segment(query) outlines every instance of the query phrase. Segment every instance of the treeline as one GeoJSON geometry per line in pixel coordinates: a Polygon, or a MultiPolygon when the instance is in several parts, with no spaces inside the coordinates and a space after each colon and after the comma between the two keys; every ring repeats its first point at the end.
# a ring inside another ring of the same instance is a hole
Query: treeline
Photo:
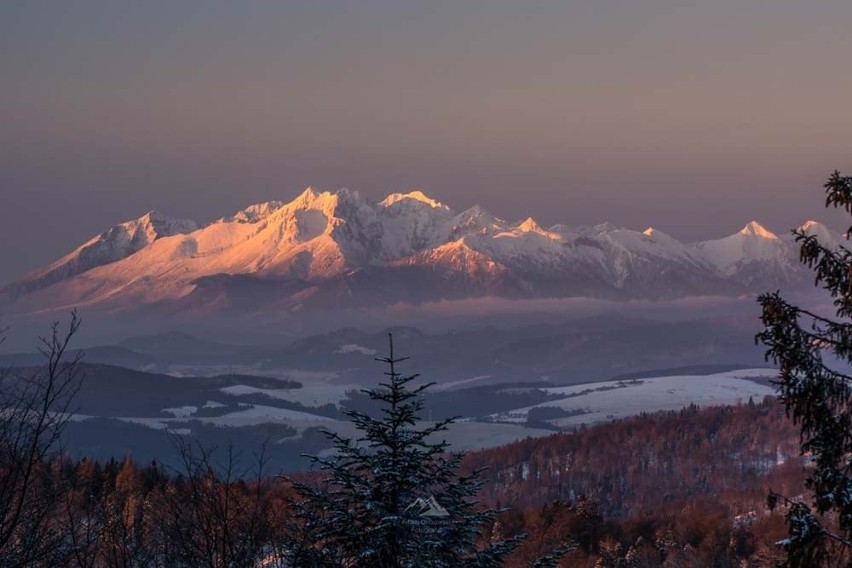
{"type": "Polygon", "coordinates": [[[559,501],[537,508],[507,511],[500,516],[496,529],[501,534],[525,533],[529,534],[505,565],[512,568],[526,567],[544,552],[561,543],[572,542],[577,547],[562,558],[559,566],[575,568],[732,568],[736,567],[767,568],[776,566],[785,559],[785,552],[775,544],[787,531],[782,513],[768,512],[759,494],[726,493],[715,497],[680,502],[646,511],[634,518],[615,520],[603,517],[594,501],[583,499],[573,503],[559,501]]]}
{"type": "Polygon", "coordinates": [[[17,554],[2,554],[3,566],[63,566],[84,567],[177,566],[196,567],[257,566],[273,557],[277,540],[274,527],[281,527],[280,509],[273,493],[274,481],[264,478],[247,481],[235,478],[235,470],[217,472],[193,456],[188,470],[180,474],[169,473],[156,463],[140,467],[127,457],[123,462],[62,459],[43,468],[38,491],[50,521],[41,531],[40,538],[50,546],[21,546],[17,554]]]}
{"type": "MultiPolygon", "coordinates": [[[[781,513],[769,513],[764,505],[767,487],[800,493],[801,464],[797,456],[797,436],[776,401],[767,400],[757,404],[652,414],[468,455],[465,468],[488,466],[480,496],[483,506],[508,507],[486,531],[484,539],[499,539],[523,533],[529,535],[509,559],[508,566],[521,566],[555,548],[572,542],[577,548],[562,560],[561,566],[770,566],[783,555],[773,544],[786,534],[781,513]]],[[[126,567],[131,566],[283,566],[286,542],[292,543],[292,513],[288,508],[289,482],[265,472],[263,451],[240,468],[238,456],[232,453],[214,455],[200,447],[179,443],[184,467],[170,471],[155,463],[138,465],[131,460],[101,462],[63,458],[38,463],[29,513],[42,524],[35,533],[24,523],[0,551],[4,566],[126,567]]]]}
{"type": "Polygon", "coordinates": [[[775,398],[768,397],[759,403],[701,409],[691,407],[678,411],[648,414],[581,429],[574,433],[527,440],[467,455],[465,466],[471,469],[486,467],[481,497],[489,506],[507,507],[494,530],[501,535],[528,534],[507,565],[526,567],[531,560],[560,543],[573,542],[578,547],[564,558],[560,566],[611,568],[675,566],[703,567],[774,566],[785,558],[784,551],[774,544],[787,535],[782,511],[770,511],[766,503],[769,488],[800,496],[804,491],[798,433],[775,398]]]}
{"type": "Polygon", "coordinates": [[[767,475],[777,466],[791,459],[798,463],[799,431],[786,416],[782,405],[770,396],[761,402],[701,409],[693,405],[682,410],[647,414],[580,429],[572,433],[525,440],[497,448],[470,453],[464,463],[470,468],[487,468],[483,475],[487,482],[480,495],[487,503],[508,504],[517,508],[537,507],[556,501],[574,502],[582,496],[596,501],[602,514],[609,518],[625,518],[671,502],[701,497],[709,497],[729,491],[761,491],[767,475]]]}

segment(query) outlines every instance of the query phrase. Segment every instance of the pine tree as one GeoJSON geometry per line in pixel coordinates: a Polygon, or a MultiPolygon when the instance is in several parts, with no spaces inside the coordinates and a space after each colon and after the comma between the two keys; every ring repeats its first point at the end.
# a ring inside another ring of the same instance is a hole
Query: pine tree
{"type": "Polygon", "coordinates": [[[391,335],[389,356],[376,359],[388,366],[387,379],[376,388],[363,391],[382,408],[378,417],[354,410],[346,411],[361,436],[355,439],[331,432],[326,433],[336,450],[333,457],[308,456],[323,475],[318,483],[292,482],[297,498],[291,500],[298,522],[284,548],[293,566],[339,566],[402,567],[497,566],[519,544],[519,538],[486,541],[483,529],[494,522],[496,511],[478,509],[475,497],[481,486],[480,469],[466,475],[460,473],[461,453],[449,453],[448,441],[434,441],[455,419],[446,419],[422,427],[417,422],[424,405],[423,392],[435,383],[411,385],[418,375],[402,376],[397,369],[398,364],[408,358],[395,358],[391,335]]]}
{"type": "MultiPolygon", "coordinates": [[[[801,427],[802,453],[812,454],[813,466],[805,485],[813,494],[811,505],[773,492],[769,494],[769,504],[774,507],[781,500],[788,508],[789,537],[781,542],[788,552],[787,567],[807,567],[825,565],[852,566],[852,378],[840,370],[852,362],[852,252],[844,245],[833,251],[820,243],[816,237],[800,229],[793,232],[800,247],[800,261],[815,271],[815,285],[822,287],[831,295],[836,311],[836,320],[787,303],[778,292],[760,295],[764,330],[756,336],[767,348],[766,358],[779,366],[779,375],[776,387],[789,416],[801,427]]],[[[840,208],[852,215],[852,179],[835,171],[824,185],[827,194],[826,207],[840,208]]]]}

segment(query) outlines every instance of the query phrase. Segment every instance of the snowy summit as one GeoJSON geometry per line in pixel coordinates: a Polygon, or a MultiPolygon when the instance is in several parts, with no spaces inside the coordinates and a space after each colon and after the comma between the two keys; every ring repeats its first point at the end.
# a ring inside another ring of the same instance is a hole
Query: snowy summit
{"type": "MultiPolygon", "coordinates": [[[[73,305],[102,306],[112,310],[139,309],[152,304],[197,310],[227,309],[239,298],[251,297],[259,309],[271,302],[279,309],[302,309],[308,306],[355,306],[391,302],[418,302],[486,296],[541,298],[588,296],[618,299],[641,298],[652,299],[702,295],[736,295],[760,289],[766,282],[797,282],[803,279],[792,239],[782,239],[753,220],[734,235],[687,245],[652,227],[640,232],[616,227],[609,223],[573,228],[560,223],[545,231],[532,217],[512,225],[477,205],[459,213],[419,190],[391,194],[377,203],[352,190],[317,191],[309,187],[290,202],[270,201],[256,204],[199,228],[193,221],[172,219],[153,211],[135,220],[123,222],[101,233],[55,262],[0,290],[0,300],[21,312],[73,305]]],[[[838,243],[841,236],[810,220],[801,227],[829,243],[838,243]]]]}

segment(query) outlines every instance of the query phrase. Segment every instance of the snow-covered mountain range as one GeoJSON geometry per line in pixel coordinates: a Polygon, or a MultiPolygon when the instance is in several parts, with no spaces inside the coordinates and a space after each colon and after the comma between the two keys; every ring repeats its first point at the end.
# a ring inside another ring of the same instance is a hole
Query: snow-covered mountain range
{"type": "MultiPolygon", "coordinates": [[[[156,211],[112,227],[55,262],[0,289],[0,302],[6,311],[22,313],[91,305],[117,312],[161,308],[169,311],[276,310],[354,307],[401,302],[411,303],[485,296],[529,298],[585,296],[618,299],[660,299],[699,295],[733,295],[811,282],[797,260],[797,247],[790,236],[779,237],[753,221],[734,235],[688,245],[651,227],[641,232],[603,224],[590,227],[542,226],[530,218],[518,223],[503,221],[477,205],[459,213],[418,191],[393,194],[376,203],[354,191],[318,192],[309,188],[290,203],[275,201],[258,204],[200,227],[194,221],[169,219],[156,211]]],[[[811,220],[802,226],[830,243],[841,242],[842,236],[811,220]]]]}

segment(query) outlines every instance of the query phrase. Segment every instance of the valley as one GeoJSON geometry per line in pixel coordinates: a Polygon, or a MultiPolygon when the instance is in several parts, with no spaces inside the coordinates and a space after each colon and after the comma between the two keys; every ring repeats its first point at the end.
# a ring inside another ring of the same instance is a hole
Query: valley
{"type": "MultiPolygon", "coordinates": [[[[270,443],[272,466],[277,470],[297,470],[308,466],[300,455],[330,449],[320,431],[327,430],[350,436],[356,432],[344,411],[352,409],[372,413],[377,409],[360,393],[365,384],[335,382],[333,375],[303,372],[282,377],[235,374],[200,377],[156,374],[107,365],[83,364],[81,387],[75,398],[75,409],[67,432],[65,449],[73,456],[87,456],[105,460],[130,455],[142,463],[154,459],[163,464],[177,466],[173,436],[189,437],[211,448],[239,447],[248,452],[270,443]]],[[[467,451],[499,446],[511,442],[644,413],[679,409],[691,405],[703,407],[759,401],[775,392],[767,383],[774,373],[772,369],[737,369],[711,374],[674,374],[563,386],[549,381],[502,383],[431,389],[425,397],[422,418],[429,420],[459,417],[445,434],[454,451],[467,451]]]]}

